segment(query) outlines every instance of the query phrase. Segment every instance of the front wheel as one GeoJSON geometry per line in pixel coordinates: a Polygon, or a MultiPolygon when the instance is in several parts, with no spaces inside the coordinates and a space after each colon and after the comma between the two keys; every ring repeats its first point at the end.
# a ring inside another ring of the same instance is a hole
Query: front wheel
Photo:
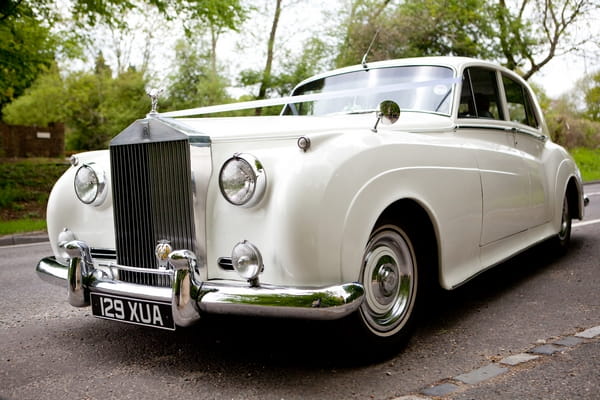
{"type": "Polygon", "coordinates": [[[373,231],[364,252],[360,281],[364,285],[365,293],[365,298],[359,309],[359,313],[363,332],[368,340],[376,344],[393,345],[404,344],[410,335],[414,324],[417,296],[422,288],[419,284],[419,272],[417,257],[411,237],[406,230],[399,226],[393,225],[382,225],[373,231]]]}

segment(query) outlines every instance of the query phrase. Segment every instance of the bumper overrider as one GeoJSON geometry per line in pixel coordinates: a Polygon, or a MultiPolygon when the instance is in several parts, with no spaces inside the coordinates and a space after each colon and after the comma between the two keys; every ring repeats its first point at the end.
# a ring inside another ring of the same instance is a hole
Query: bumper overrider
{"type": "MultiPolygon", "coordinates": [[[[156,287],[119,281],[115,279],[109,268],[95,268],[88,245],[83,241],[74,240],[63,246],[71,258],[68,265],[62,264],[53,257],[44,258],[38,263],[36,271],[42,280],[63,286],[67,282],[69,303],[77,308],[91,305],[91,294],[137,299],[144,302],[170,303],[172,316],[175,325],[184,327],[192,325],[199,320],[202,313],[207,313],[300,318],[319,320],[329,320],[341,318],[354,312],[362,302],[364,295],[364,287],[358,283],[349,283],[324,287],[299,288],[268,285],[252,286],[242,282],[219,280],[199,282],[194,278],[197,265],[195,254],[188,250],[176,250],[169,254],[168,268],[153,271],[153,273],[172,276],[172,287],[156,287]]],[[[133,267],[113,265],[114,269],[135,271],[140,269],[133,267]]]]}

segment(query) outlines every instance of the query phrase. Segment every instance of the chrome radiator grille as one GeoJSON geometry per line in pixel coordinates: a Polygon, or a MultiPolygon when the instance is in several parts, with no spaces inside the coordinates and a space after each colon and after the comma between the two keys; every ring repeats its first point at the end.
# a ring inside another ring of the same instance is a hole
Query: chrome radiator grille
{"type": "MultiPolygon", "coordinates": [[[[154,254],[155,247],[159,240],[169,240],[173,249],[188,249],[194,251],[194,223],[192,203],[192,191],[189,142],[185,138],[177,140],[147,141],[143,142],[127,141],[123,144],[113,141],[110,148],[114,217],[117,264],[152,269],[158,269],[158,263],[154,254]]],[[[167,287],[171,285],[170,277],[166,276],[127,271],[121,271],[120,280],[133,283],[167,287]]],[[[149,135],[150,127],[146,124],[144,134],[149,135]]]]}

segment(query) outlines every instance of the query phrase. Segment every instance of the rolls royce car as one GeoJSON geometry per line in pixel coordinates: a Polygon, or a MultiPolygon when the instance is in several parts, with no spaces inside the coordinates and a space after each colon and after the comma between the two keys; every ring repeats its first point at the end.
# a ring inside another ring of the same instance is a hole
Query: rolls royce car
{"type": "Polygon", "coordinates": [[[73,307],[89,307],[95,317],[170,330],[195,324],[207,313],[326,320],[348,318],[359,340],[383,346],[405,342],[423,305],[437,288],[452,290],[480,273],[543,241],[563,253],[569,245],[572,219],[583,219],[585,201],[579,169],[566,151],[551,141],[539,104],[527,83],[512,71],[488,62],[458,57],[432,57],[372,62],[327,72],[301,82],[288,97],[160,113],[156,110],[157,97],[152,95],[152,110],[113,138],[108,149],[73,155],[70,167],[53,188],[48,202],[47,225],[53,254],[38,262],[37,271],[41,278],[67,287],[67,299],[73,307]],[[282,112],[277,116],[215,117],[213,113],[279,105],[282,112]]]}

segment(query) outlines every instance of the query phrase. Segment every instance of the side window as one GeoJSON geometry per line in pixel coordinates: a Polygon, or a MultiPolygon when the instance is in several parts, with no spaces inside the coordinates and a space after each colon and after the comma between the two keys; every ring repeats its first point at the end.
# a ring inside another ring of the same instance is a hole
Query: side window
{"type": "Polygon", "coordinates": [[[509,77],[503,75],[503,83],[505,91],[510,120],[537,128],[539,124],[533,110],[533,106],[529,95],[527,89],[518,82],[509,77]]]}
{"type": "Polygon", "coordinates": [[[496,71],[483,68],[472,67],[465,70],[463,74],[463,80],[461,96],[461,102],[459,108],[459,118],[465,118],[497,119],[504,119],[499,99],[499,94],[496,75],[496,71]]]}

